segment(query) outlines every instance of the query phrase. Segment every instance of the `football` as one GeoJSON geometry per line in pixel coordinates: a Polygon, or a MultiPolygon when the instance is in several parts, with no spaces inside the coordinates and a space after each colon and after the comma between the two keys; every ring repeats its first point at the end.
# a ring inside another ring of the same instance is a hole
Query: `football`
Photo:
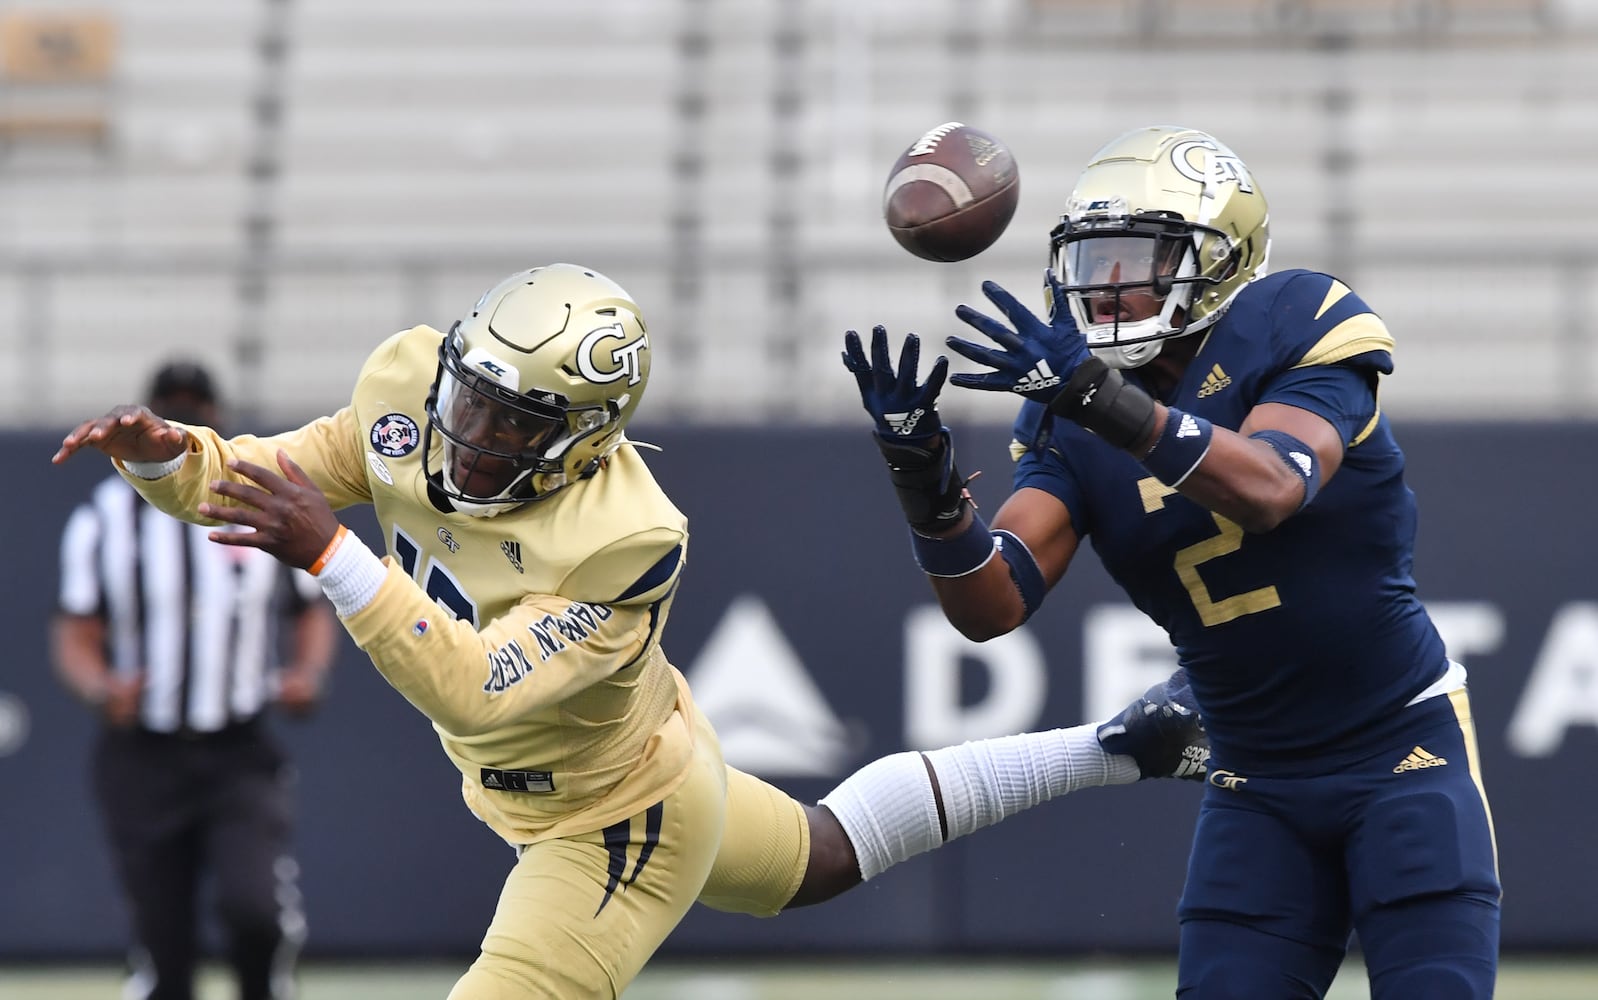
{"type": "Polygon", "coordinates": [[[949,122],[930,129],[900,155],[891,169],[883,196],[883,215],[888,228],[900,245],[922,259],[946,262],[966,260],[990,247],[1004,231],[1013,216],[1020,196],[1018,167],[1008,147],[991,134],[959,122],[949,122]]]}

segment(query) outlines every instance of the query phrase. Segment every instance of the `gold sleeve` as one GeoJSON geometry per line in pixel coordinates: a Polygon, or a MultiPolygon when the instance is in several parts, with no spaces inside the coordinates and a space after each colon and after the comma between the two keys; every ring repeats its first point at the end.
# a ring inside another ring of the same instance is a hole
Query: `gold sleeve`
{"type": "Polygon", "coordinates": [[[652,638],[654,610],[650,605],[627,606],[584,603],[552,595],[532,594],[480,631],[442,611],[393,561],[386,558],[387,576],[372,603],[344,620],[347,630],[391,685],[444,731],[459,738],[487,734],[562,701],[637,660],[652,638]]]}
{"type": "Polygon", "coordinates": [[[561,585],[561,591],[604,602],[645,605],[654,603],[670,592],[679,578],[684,563],[686,532],[674,526],[658,526],[621,538],[590,554],[577,565],[561,585]]]}
{"type": "Polygon", "coordinates": [[[321,418],[293,431],[269,437],[241,436],[225,440],[209,427],[182,425],[188,434],[186,459],[176,472],[160,479],[148,480],[130,474],[120,462],[113,462],[128,482],[158,508],[171,515],[196,523],[215,524],[222,523],[196,514],[199,502],[236,505],[235,501],[212,494],[207,485],[215,479],[249,483],[249,478],[226,467],[234,459],[250,462],[281,474],[276,454],[280,448],[296,462],[327,497],[332,508],[339,509],[371,500],[352,412],[347,406],[330,417],[321,418]]]}

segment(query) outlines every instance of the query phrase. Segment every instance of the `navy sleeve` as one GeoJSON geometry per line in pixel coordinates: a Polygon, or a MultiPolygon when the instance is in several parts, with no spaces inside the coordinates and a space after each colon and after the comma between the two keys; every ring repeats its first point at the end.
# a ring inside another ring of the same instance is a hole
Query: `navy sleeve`
{"type": "Polygon", "coordinates": [[[1016,463],[1013,479],[1013,490],[1029,487],[1042,490],[1057,498],[1068,510],[1073,528],[1078,537],[1088,535],[1089,527],[1086,505],[1073,468],[1066,455],[1076,426],[1050,416],[1041,404],[1029,401],[1023,405],[1014,425],[1014,436],[1011,447],[1016,463]]]}
{"type": "Polygon", "coordinates": [[[1303,409],[1321,416],[1336,427],[1345,446],[1352,445],[1374,420],[1378,409],[1370,372],[1340,365],[1315,365],[1285,371],[1267,385],[1259,401],[1279,403],[1303,409]]]}

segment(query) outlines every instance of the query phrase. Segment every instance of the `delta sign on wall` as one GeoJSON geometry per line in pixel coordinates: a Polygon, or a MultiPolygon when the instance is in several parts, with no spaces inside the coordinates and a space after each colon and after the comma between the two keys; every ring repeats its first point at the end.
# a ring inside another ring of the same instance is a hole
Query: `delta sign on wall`
{"type": "MultiPolygon", "coordinates": [[[[1170,671],[1173,659],[1166,637],[1128,604],[1087,551],[1023,629],[984,644],[969,643],[947,625],[909,555],[905,532],[875,449],[861,431],[639,429],[666,451],[648,459],[692,524],[688,564],[664,643],[717,727],[727,759],[811,802],[865,762],[892,752],[1103,718],[1170,671]]],[[[1598,911],[1566,902],[1598,895],[1598,871],[1585,863],[1598,806],[1585,792],[1598,759],[1598,596],[1588,567],[1598,540],[1579,500],[1598,479],[1567,457],[1598,452],[1598,428],[1572,426],[1400,427],[1422,515],[1416,578],[1453,656],[1467,665],[1505,884],[1505,949],[1598,946],[1598,911]]],[[[1176,940],[1174,913],[1201,786],[1167,780],[1072,794],[899,867],[831,903],[765,920],[695,909],[666,946],[666,952],[1070,952],[1169,949],[1176,940]]],[[[299,852],[313,954],[472,954],[513,856],[460,805],[457,780],[428,725],[346,643],[325,708],[309,723],[278,725],[300,767],[299,852]]],[[[6,585],[13,667],[0,677],[0,795],[6,803],[0,882],[14,889],[0,913],[0,955],[109,954],[126,928],[87,791],[87,751],[95,726],[50,677],[42,627],[53,601],[56,536],[71,506],[105,470],[94,462],[48,471],[49,439],[17,438],[14,453],[38,457],[37,489],[0,496],[18,567],[6,585]]],[[[1005,433],[961,433],[962,464],[988,472],[972,486],[985,512],[995,510],[1007,490],[1005,433]]]]}

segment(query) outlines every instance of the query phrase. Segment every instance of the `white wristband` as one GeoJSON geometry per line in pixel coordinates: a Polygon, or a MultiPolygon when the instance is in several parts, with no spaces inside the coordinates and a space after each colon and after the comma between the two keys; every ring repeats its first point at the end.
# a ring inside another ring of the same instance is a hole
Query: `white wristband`
{"type": "Polygon", "coordinates": [[[352,532],[347,534],[315,578],[341,618],[350,616],[364,609],[376,596],[387,575],[387,570],[381,560],[352,532]]]}
{"type": "Polygon", "coordinates": [[[122,467],[135,477],[145,480],[154,480],[163,478],[177,471],[185,462],[187,455],[187,448],[173,458],[164,462],[148,462],[122,461],[122,467]]]}

